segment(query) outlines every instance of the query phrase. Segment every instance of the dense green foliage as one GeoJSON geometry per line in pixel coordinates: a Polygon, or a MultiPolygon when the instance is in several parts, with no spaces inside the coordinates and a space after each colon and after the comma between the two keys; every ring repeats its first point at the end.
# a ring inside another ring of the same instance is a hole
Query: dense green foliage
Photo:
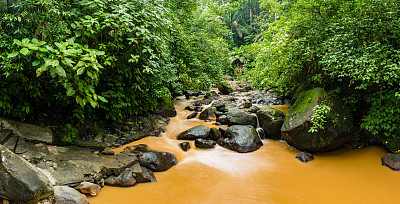
{"type": "Polygon", "coordinates": [[[7,12],[0,15],[0,115],[21,120],[39,120],[44,123],[63,122],[78,123],[88,119],[110,119],[117,120],[127,116],[146,113],[155,109],[159,101],[169,100],[172,94],[180,94],[185,89],[195,89],[206,88],[221,78],[223,68],[229,65],[228,46],[223,37],[227,31],[195,0],[165,1],[139,0],[120,0],[110,1],[92,0],[74,1],[26,0],[10,6],[7,12]]]}
{"type": "Polygon", "coordinates": [[[288,1],[279,2],[263,0],[262,6],[270,8],[271,13],[279,17],[267,23],[268,29],[262,35],[257,43],[242,49],[250,53],[254,53],[252,67],[247,73],[247,77],[262,88],[273,88],[289,95],[295,95],[301,90],[305,90],[312,87],[320,86],[340,95],[346,102],[354,107],[356,118],[361,123],[361,127],[383,140],[392,151],[400,150],[400,108],[399,104],[400,96],[400,31],[400,3],[395,0],[380,1],[376,0],[358,0],[354,1],[336,0],[317,0],[313,1],[301,0],[296,2],[288,1]]]}

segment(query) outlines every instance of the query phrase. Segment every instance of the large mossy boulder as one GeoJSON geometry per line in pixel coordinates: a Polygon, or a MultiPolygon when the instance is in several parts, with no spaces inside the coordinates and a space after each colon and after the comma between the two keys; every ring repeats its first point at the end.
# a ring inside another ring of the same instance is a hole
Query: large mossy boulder
{"type": "Polygon", "coordinates": [[[256,130],[253,126],[249,125],[235,125],[230,127],[229,127],[224,137],[219,140],[218,139],[218,144],[224,147],[237,152],[242,153],[252,152],[260,148],[263,144],[256,130]]]}
{"type": "Polygon", "coordinates": [[[257,116],[252,114],[247,113],[244,111],[237,108],[232,108],[228,109],[227,117],[229,125],[252,125],[253,127],[257,127],[257,116]]]}
{"type": "Polygon", "coordinates": [[[31,164],[1,145],[0,146],[0,197],[17,202],[27,203],[36,201],[47,197],[53,193],[53,188],[48,178],[43,174],[35,167],[31,164]]]}
{"type": "Polygon", "coordinates": [[[176,110],[171,99],[167,98],[166,99],[160,100],[157,101],[157,107],[154,113],[160,115],[164,117],[175,117],[176,115],[176,110]]]}
{"type": "Polygon", "coordinates": [[[321,88],[316,88],[305,92],[301,93],[296,101],[290,109],[287,115],[284,123],[281,129],[283,139],[287,141],[288,144],[300,150],[310,152],[318,152],[329,151],[339,147],[346,143],[351,138],[353,130],[353,118],[350,109],[340,100],[333,95],[321,88]],[[322,117],[326,121],[322,125],[323,128],[318,128],[311,132],[310,128],[315,127],[312,121],[313,117],[322,117]],[[330,107],[330,111],[322,115],[316,113],[318,109],[320,110],[324,107],[330,107]]]}
{"type": "Polygon", "coordinates": [[[179,134],[177,137],[178,140],[193,140],[201,138],[206,139],[209,137],[210,132],[210,128],[204,125],[199,125],[189,129],[179,134]]]}
{"type": "Polygon", "coordinates": [[[264,108],[256,112],[259,122],[260,127],[264,130],[265,138],[271,138],[275,140],[278,140],[282,138],[281,135],[281,128],[285,119],[285,114],[282,112],[273,108],[264,108]]]}

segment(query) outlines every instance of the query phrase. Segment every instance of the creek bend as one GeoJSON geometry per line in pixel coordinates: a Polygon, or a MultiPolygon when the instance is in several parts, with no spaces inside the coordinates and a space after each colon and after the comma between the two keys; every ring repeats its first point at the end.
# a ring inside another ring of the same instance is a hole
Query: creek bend
{"type": "MultiPolygon", "coordinates": [[[[89,197],[89,202],[93,204],[100,203],[216,203],[348,203],[397,203],[397,186],[400,182],[400,174],[381,165],[380,158],[386,154],[383,148],[377,147],[349,150],[340,149],[331,152],[314,154],[315,160],[306,164],[294,159],[300,151],[290,148],[285,141],[263,140],[264,146],[252,153],[237,153],[218,146],[212,149],[197,149],[191,140],[191,149],[187,152],[182,151],[179,145],[183,140],[175,140],[178,134],[192,127],[202,124],[212,127],[218,127],[213,125],[215,121],[207,122],[197,119],[185,119],[191,112],[184,110],[193,100],[187,100],[180,98],[174,101],[177,112],[177,116],[171,119],[166,131],[161,137],[148,137],[114,150],[121,151],[127,146],[141,144],[146,144],[153,150],[172,152],[177,158],[179,163],[167,171],[155,173],[158,182],[140,184],[129,188],[113,187],[105,186],[97,197],[89,197]]],[[[274,107],[281,109],[286,107],[274,107]]]]}

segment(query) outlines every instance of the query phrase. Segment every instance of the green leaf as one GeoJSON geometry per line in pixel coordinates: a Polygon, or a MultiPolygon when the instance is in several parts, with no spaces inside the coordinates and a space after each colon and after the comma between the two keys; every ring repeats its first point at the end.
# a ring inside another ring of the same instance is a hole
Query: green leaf
{"type": "Polygon", "coordinates": [[[56,66],[56,69],[55,70],[58,75],[62,77],[66,77],[66,73],[64,69],[60,66],[56,66]]]}
{"type": "Polygon", "coordinates": [[[14,39],[13,42],[13,44],[16,44],[21,46],[22,45],[21,41],[20,41],[16,39],[14,39]]]}
{"type": "Polygon", "coordinates": [[[97,94],[97,98],[101,101],[107,103],[109,102],[103,97],[98,95],[97,94]]]}
{"type": "Polygon", "coordinates": [[[33,62],[32,61],[32,66],[38,66],[40,63],[41,62],[37,60],[33,62]]]}
{"type": "Polygon", "coordinates": [[[74,88],[71,88],[67,89],[67,90],[66,94],[67,92],[67,96],[74,96],[75,94],[75,90],[72,89],[74,88]]]}
{"type": "Polygon", "coordinates": [[[29,51],[27,48],[22,48],[20,51],[21,54],[26,55],[30,52],[29,51]]]}
{"type": "Polygon", "coordinates": [[[84,66],[86,63],[82,61],[79,61],[75,66],[75,68],[78,68],[84,66]]]}
{"type": "Polygon", "coordinates": [[[87,67],[82,67],[77,70],[77,75],[82,75],[84,72],[86,68],[87,67]]]}
{"type": "Polygon", "coordinates": [[[31,41],[27,38],[24,38],[22,41],[22,43],[23,45],[29,43],[31,41]]]}
{"type": "Polygon", "coordinates": [[[12,52],[14,53],[10,53],[7,57],[8,58],[12,58],[16,57],[19,53],[20,52],[12,52]]]}

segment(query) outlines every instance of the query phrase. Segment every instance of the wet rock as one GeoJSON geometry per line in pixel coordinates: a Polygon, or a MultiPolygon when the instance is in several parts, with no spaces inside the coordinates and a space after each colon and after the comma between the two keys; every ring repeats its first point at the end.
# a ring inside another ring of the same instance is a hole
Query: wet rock
{"type": "Polygon", "coordinates": [[[184,108],[186,109],[184,110],[193,111],[194,111],[195,108],[190,106],[188,106],[184,108]]]}
{"type": "Polygon", "coordinates": [[[264,128],[257,128],[256,130],[258,134],[261,139],[265,139],[265,133],[263,129],[264,128]]]}
{"type": "Polygon", "coordinates": [[[180,133],[177,137],[178,140],[194,140],[200,138],[204,138],[204,139],[208,138],[210,132],[210,128],[204,125],[198,125],[184,132],[180,133]]]}
{"type": "Polygon", "coordinates": [[[255,113],[260,110],[260,108],[256,106],[251,106],[248,111],[248,112],[253,113],[255,113]]]}
{"type": "Polygon", "coordinates": [[[139,144],[137,145],[129,146],[124,149],[123,152],[132,153],[132,154],[136,154],[144,152],[149,152],[151,151],[148,146],[149,145],[143,144],[139,144]]]}
{"type": "Polygon", "coordinates": [[[51,130],[47,128],[43,128],[38,126],[20,122],[15,121],[2,118],[0,118],[0,129],[13,131],[14,134],[20,137],[28,140],[35,141],[44,142],[48,144],[52,144],[56,141],[55,140],[54,136],[51,130]]]}
{"type": "Polygon", "coordinates": [[[99,193],[101,189],[102,188],[98,185],[93,183],[87,182],[83,182],[74,188],[84,194],[90,194],[92,196],[97,196],[99,193]]]}
{"type": "Polygon", "coordinates": [[[300,153],[296,156],[296,160],[297,159],[305,163],[309,162],[310,161],[314,160],[314,158],[312,154],[306,152],[302,152],[300,153]]]}
{"type": "Polygon", "coordinates": [[[381,160],[382,160],[382,165],[386,166],[396,171],[400,171],[400,154],[391,154],[383,156],[381,160]]]}
{"type": "Polygon", "coordinates": [[[228,126],[226,125],[221,125],[220,127],[219,125],[219,130],[221,137],[224,137],[225,136],[228,129],[228,126]]]}
{"type": "Polygon", "coordinates": [[[229,121],[226,115],[220,115],[222,116],[218,117],[216,121],[223,125],[228,125],[229,123],[229,121]]]}
{"type": "Polygon", "coordinates": [[[196,139],[195,142],[195,146],[198,148],[212,148],[216,145],[216,141],[212,140],[208,140],[200,138],[201,139],[196,139]]]}
{"type": "Polygon", "coordinates": [[[180,147],[181,147],[183,151],[188,151],[190,148],[190,143],[188,142],[182,142],[181,144],[180,142],[180,147]]]}
{"type": "Polygon", "coordinates": [[[225,110],[225,106],[227,105],[227,102],[223,100],[220,100],[216,101],[211,105],[217,109],[217,111],[222,111],[222,113],[224,108],[225,110]]]}
{"type": "Polygon", "coordinates": [[[137,183],[141,183],[152,182],[152,183],[156,182],[156,180],[153,172],[150,170],[144,167],[141,167],[139,163],[136,163],[132,168],[134,174],[136,179],[137,183]]]}
{"type": "Polygon", "coordinates": [[[252,125],[253,127],[257,127],[257,118],[256,116],[245,112],[245,111],[235,108],[230,108],[228,111],[227,118],[229,121],[229,125],[252,125]]]}
{"type": "Polygon", "coordinates": [[[46,176],[34,166],[6,148],[0,144],[0,197],[6,198],[17,202],[33,202],[47,197],[53,193],[53,188],[50,182],[46,176]]]}
{"type": "Polygon", "coordinates": [[[136,155],[129,154],[125,152],[122,152],[114,157],[116,158],[111,162],[105,164],[101,172],[102,174],[106,176],[115,175],[119,175],[127,168],[129,168],[139,161],[138,158],[138,156],[136,155]]]}
{"type": "Polygon", "coordinates": [[[86,196],[83,194],[82,194],[73,188],[66,186],[55,186],[54,189],[54,196],[57,204],[87,204],[89,203],[86,196]]]}
{"type": "Polygon", "coordinates": [[[300,150],[310,152],[320,152],[333,150],[343,145],[352,137],[353,129],[353,118],[349,107],[345,106],[343,102],[321,88],[315,88],[301,94],[291,108],[290,107],[289,113],[281,129],[283,139],[285,139],[288,144],[300,150]],[[310,123],[315,112],[314,108],[318,105],[320,106],[325,105],[329,105],[331,109],[328,114],[326,120],[327,121],[324,125],[324,129],[320,129],[316,132],[309,132],[310,128],[314,124],[310,123]]]}
{"type": "Polygon", "coordinates": [[[252,105],[253,104],[249,101],[246,101],[242,104],[244,108],[250,108],[252,105]]]}
{"type": "Polygon", "coordinates": [[[126,168],[118,177],[112,176],[108,177],[105,181],[105,183],[106,185],[124,187],[128,187],[132,186],[136,184],[136,180],[133,175],[133,170],[129,168],[126,168]]]}
{"type": "Polygon", "coordinates": [[[241,153],[245,153],[254,151],[260,148],[263,144],[256,130],[253,126],[247,125],[248,126],[240,125],[236,125],[229,127],[226,133],[225,138],[218,140],[218,144],[224,147],[237,152],[241,153]]]}
{"type": "Polygon", "coordinates": [[[221,134],[218,128],[211,128],[210,131],[210,135],[209,135],[211,140],[215,140],[216,141],[221,138],[221,134]]]}
{"type": "Polygon", "coordinates": [[[187,118],[188,119],[197,118],[195,117],[199,114],[196,112],[194,112],[190,114],[187,118]]]}
{"type": "Polygon", "coordinates": [[[148,153],[144,153],[140,154],[139,159],[140,165],[150,169],[156,172],[165,171],[167,170],[178,163],[178,162],[176,158],[172,153],[166,152],[146,152],[148,153]]]}
{"type": "Polygon", "coordinates": [[[260,127],[263,128],[265,135],[266,138],[271,138],[275,140],[279,140],[282,139],[281,133],[281,129],[284,121],[285,119],[285,114],[282,112],[273,108],[264,108],[258,111],[257,110],[257,115],[259,122],[260,127]]]}
{"type": "Polygon", "coordinates": [[[204,120],[211,119],[209,118],[214,118],[216,117],[215,113],[216,109],[215,107],[208,107],[208,108],[204,110],[204,111],[200,113],[199,118],[199,119],[204,120]]]}
{"type": "Polygon", "coordinates": [[[228,83],[221,83],[220,85],[219,83],[218,89],[220,93],[220,94],[225,95],[229,95],[230,93],[234,91],[232,87],[230,87],[228,83]]]}

